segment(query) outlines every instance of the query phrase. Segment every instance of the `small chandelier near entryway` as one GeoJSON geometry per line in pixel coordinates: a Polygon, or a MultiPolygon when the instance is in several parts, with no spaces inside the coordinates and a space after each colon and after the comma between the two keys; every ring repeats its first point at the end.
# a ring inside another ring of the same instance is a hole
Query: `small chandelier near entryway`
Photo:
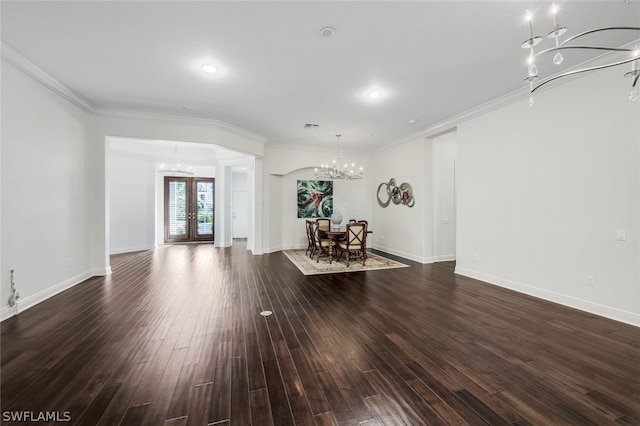
{"type": "Polygon", "coordinates": [[[181,176],[193,176],[194,174],[191,166],[186,166],[178,149],[177,143],[175,145],[174,150],[171,157],[171,161],[167,163],[163,162],[160,166],[158,173],[163,173],[168,175],[181,176]]]}

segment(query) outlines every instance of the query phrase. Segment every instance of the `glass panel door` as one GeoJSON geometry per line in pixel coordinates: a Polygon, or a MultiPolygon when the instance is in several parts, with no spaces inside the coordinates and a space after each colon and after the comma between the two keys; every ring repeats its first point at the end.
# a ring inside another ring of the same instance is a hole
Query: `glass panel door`
{"type": "Polygon", "coordinates": [[[195,210],[197,222],[195,229],[194,240],[213,240],[214,212],[214,184],[213,179],[195,178],[196,201],[195,210]]]}
{"type": "Polygon", "coordinates": [[[165,242],[214,241],[214,219],[215,179],[208,178],[165,177],[165,242]]]}
{"type": "Polygon", "coordinates": [[[165,177],[165,242],[189,241],[188,200],[188,178],[170,177],[165,177]]]}

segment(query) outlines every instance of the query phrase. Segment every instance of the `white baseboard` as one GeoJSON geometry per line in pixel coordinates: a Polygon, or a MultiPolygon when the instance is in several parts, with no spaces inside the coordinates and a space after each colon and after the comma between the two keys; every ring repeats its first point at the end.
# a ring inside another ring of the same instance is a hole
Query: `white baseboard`
{"type": "Polygon", "coordinates": [[[456,259],[455,255],[453,254],[449,255],[444,255],[434,256],[433,259],[434,262],[438,262],[455,261],[456,259]]]}
{"type": "Polygon", "coordinates": [[[552,302],[577,309],[614,320],[635,326],[640,327],[640,315],[580,299],[532,286],[472,270],[464,268],[457,267],[455,273],[461,275],[480,280],[484,282],[512,290],[532,296],[552,302]]]}
{"type": "Polygon", "coordinates": [[[123,248],[112,250],[108,253],[111,255],[141,251],[152,250],[156,247],[155,244],[154,245],[146,246],[131,247],[127,248],[123,248]]]}
{"type": "MultiPolygon", "coordinates": [[[[84,281],[92,276],[94,276],[93,271],[87,271],[48,288],[28,297],[18,299],[18,304],[19,312],[22,312],[65,290],[66,290],[84,281]]],[[[6,320],[14,315],[13,308],[6,306],[0,310],[0,321],[6,320]]],[[[94,274],[97,275],[106,275],[104,274],[94,274]]]]}
{"type": "Polygon", "coordinates": [[[404,252],[387,247],[376,244],[374,244],[371,248],[390,254],[401,257],[410,260],[424,264],[432,263],[436,260],[432,257],[423,257],[417,256],[413,254],[404,252]]]}
{"type": "Polygon", "coordinates": [[[274,253],[275,252],[283,250],[281,249],[283,248],[279,246],[277,247],[272,247],[264,248],[263,253],[266,254],[274,253]]]}
{"type": "Polygon", "coordinates": [[[89,271],[91,277],[92,276],[104,276],[109,275],[113,272],[112,271],[110,266],[109,266],[105,268],[95,268],[89,271]]]}

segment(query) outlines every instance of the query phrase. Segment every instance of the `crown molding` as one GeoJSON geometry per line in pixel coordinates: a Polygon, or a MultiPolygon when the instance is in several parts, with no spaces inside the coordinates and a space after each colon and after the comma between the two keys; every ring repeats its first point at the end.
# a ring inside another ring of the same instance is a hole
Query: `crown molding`
{"type": "Polygon", "coordinates": [[[3,40],[1,44],[1,57],[40,83],[91,115],[107,117],[130,119],[141,119],[202,126],[217,128],[262,144],[267,142],[268,138],[219,120],[176,116],[171,115],[101,108],[97,107],[87,100],[73,91],[65,85],[36,65],[3,40]]]}
{"type": "Polygon", "coordinates": [[[81,96],[74,92],[45,71],[34,64],[3,40],[1,45],[2,57],[4,59],[24,72],[35,80],[39,82],[79,108],[90,114],[94,114],[95,110],[95,106],[81,96]]]}
{"type": "Polygon", "coordinates": [[[437,136],[448,132],[457,127],[459,124],[499,108],[513,103],[519,100],[525,99],[529,94],[528,88],[523,87],[519,89],[453,116],[421,130],[414,132],[383,147],[374,151],[375,155],[397,146],[419,138],[428,138],[437,136]]]}
{"type": "MultiPolygon", "coordinates": [[[[472,108],[418,131],[414,132],[383,147],[374,151],[373,154],[378,154],[394,147],[419,138],[430,138],[438,136],[454,129],[460,124],[467,121],[484,114],[519,101],[525,100],[531,95],[528,86],[524,86],[511,92],[480,105],[472,108]]],[[[606,62],[609,53],[603,53],[573,66],[565,70],[554,75],[587,67],[596,65],[600,65],[606,62]]],[[[578,74],[565,77],[554,82],[536,92],[535,97],[539,94],[583,77],[591,73],[585,74],[578,74]]],[[[640,38],[620,46],[623,48],[629,48],[636,45],[640,42],[640,38]]]]}
{"type": "Polygon", "coordinates": [[[167,123],[182,124],[217,128],[249,139],[255,142],[258,142],[264,145],[268,140],[268,138],[230,124],[220,120],[190,117],[177,116],[166,114],[142,112],[126,110],[99,108],[95,108],[95,114],[102,117],[136,120],[141,120],[158,121],[167,123]]]}

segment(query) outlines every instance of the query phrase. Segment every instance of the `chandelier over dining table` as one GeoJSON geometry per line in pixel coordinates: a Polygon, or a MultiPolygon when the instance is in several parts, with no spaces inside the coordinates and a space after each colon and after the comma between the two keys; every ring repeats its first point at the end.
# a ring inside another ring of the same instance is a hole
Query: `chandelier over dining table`
{"type": "Polygon", "coordinates": [[[337,141],[337,148],[336,157],[328,163],[324,163],[319,167],[315,167],[315,178],[319,180],[335,180],[344,179],[351,180],[363,178],[364,172],[364,167],[360,166],[353,162],[344,161],[340,155],[340,139],[342,135],[338,134],[336,135],[337,141]]]}

